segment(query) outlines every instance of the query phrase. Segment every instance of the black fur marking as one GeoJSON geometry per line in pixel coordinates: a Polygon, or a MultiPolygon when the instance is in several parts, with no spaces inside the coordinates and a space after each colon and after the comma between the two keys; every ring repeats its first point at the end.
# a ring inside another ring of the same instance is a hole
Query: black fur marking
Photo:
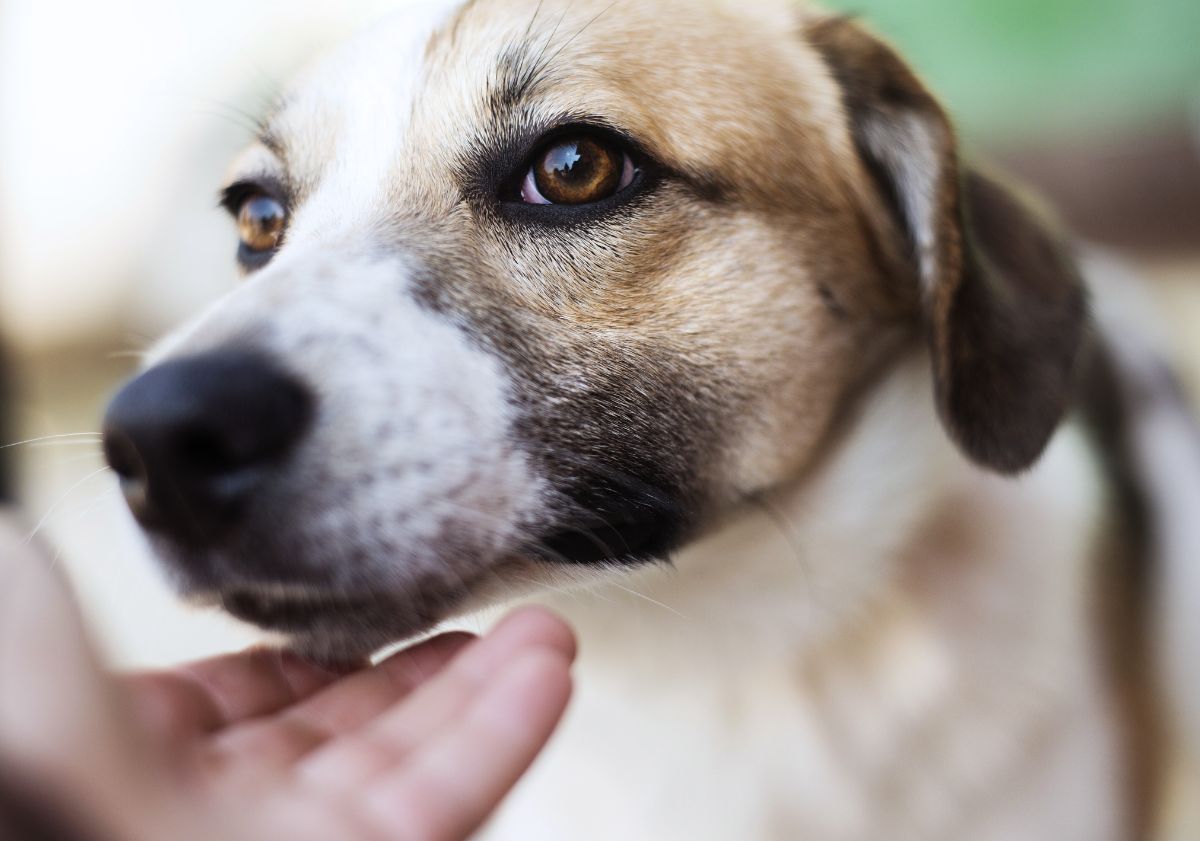
{"type": "Polygon", "coordinates": [[[501,53],[497,61],[495,78],[488,96],[488,103],[493,115],[499,117],[518,109],[522,104],[532,98],[543,81],[545,68],[540,66],[537,58],[523,45],[509,45],[501,53]]]}
{"type": "Polygon", "coordinates": [[[521,40],[510,45],[502,52],[497,64],[496,72],[488,101],[493,112],[498,116],[521,105],[530,98],[536,95],[541,87],[549,78],[555,62],[564,51],[616,4],[616,0],[591,18],[581,27],[560,43],[555,43],[570,6],[565,10],[541,45],[534,45],[530,39],[533,27],[542,9],[540,1],[521,40]]]}
{"type": "Polygon", "coordinates": [[[964,182],[964,275],[943,326],[947,340],[945,373],[938,382],[944,419],[972,457],[1002,472],[1013,473],[1027,468],[1038,458],[1071,405],[1089,319],[1086,292],[1071,253],[1041,227],[1007,191],[976,173],[967,173],[964,182]]]}
{"type": "Polygon", "coordinates": [[[527,526],[538,538],[525,549],[545,559],[569,563],[636,563],[662,558],[688,537],[706,504],[703,493],[705,469],[719,439],[716,421],[700,398],[716,374],[699,369],[666,347],[635,340],[621,341],[575,328],[564,332],[554,321],[498,297],[484,301],[479,287],[468,293],[465,276],[447,265],[426,272],[415,285],[419,302],[464,324],[470,339],[501,359],[514,382],[512,392],[518,417],[514,430],[518,443],[553,486],[545,520],[527,526]]]}

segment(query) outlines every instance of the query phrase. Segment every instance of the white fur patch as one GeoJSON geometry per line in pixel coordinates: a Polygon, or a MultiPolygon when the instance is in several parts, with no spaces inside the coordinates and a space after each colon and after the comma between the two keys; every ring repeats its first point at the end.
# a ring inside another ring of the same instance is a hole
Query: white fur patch
{"type": "Polygon", "coordinates": [[[873,119],[864,124],[867,138],[873,152],[884,163],[898,187],[897,193],[903,205],[901,209],[914,242],[922,285],[922,292],[927,298],[933,294],[936,278],[937,242],[939,221],[936,202],[942,176],[938,152],[940,140],[935,135],[938,129],[924,116],[906,113],[889,115],[886,120],[873,119]]]}
{"type": "Polygon", "coordinates": [[[297,81],[273,128],[288,139],[292,176],[317,179],[317,188],[290,223],[289,238],[304,242],[335,238],[347,231],[365,232],[393,211],[385,195],[393,186],[388,177],[404,154],[407,131],[426,76],[425,53],[430,39],[462,4],[462,0],[437,0],[407,4],[401,13],[374,26],[318,64],[297,81]],[[311,149],[312,160],[305,159],[311,149]]]}

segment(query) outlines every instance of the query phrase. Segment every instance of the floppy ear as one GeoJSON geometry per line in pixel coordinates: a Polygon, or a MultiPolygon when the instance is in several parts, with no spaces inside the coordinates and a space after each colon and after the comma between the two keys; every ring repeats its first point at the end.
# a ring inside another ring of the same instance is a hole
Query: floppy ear
{"type": "Polygon", "coordinates": [[[1087,320],[1086,294],[1070,249],[1005,188],[980,174],[960,168],[954,131],[942,107],[891,48],[846,18],[830,18],[811,23],[806,32],[827,63],[843,92],[845,110],[858,152],[891,221],[889,230],[876,232],[894,242],[898,237],[909,256],[906,272],[917,284],[922,316],[932,356],[939,413],[951,436],[968,456],[980,464],[1008,474],[1025,469],[1037,461],[1073,398],[1075,373],[1084,342],[1087,320]]]}

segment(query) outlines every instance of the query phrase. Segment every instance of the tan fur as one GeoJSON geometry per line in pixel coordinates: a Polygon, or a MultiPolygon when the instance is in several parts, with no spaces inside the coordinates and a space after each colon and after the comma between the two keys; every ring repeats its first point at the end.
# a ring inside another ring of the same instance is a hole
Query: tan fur
{"type": "MultiPolygon", "coordinates": [[[[1005,480],[976,465],[1014,472],[1034,464],[1066,408],[1082,353],[1083,298],[1065,249],[997,185],[962,168],[948,117],[905,64],[865,30],[779,0],[475,0],[425,21],[433,35],[396,59],[393,44],[420,31],[393,25],[319,64],[282,102],[259,145],[234,166],[232,180],[266,176],[287,181],[293,209],[281,250],[248,284],[161,349],[166,358],[253,339],[337,397],[339,353],[359,339],[382,356],[412,323],[434,343],[465,324],[453,358],[490,390],[489,417],[507,418],[511,385],[536,412],[571,403],[558,428],[601,429],[594,447],[622,447],[633,423],[667,425],[661,459],[691,454],[696,516],[673,568],[586,569],[531,560],[488,528],[520,532],[519,514],[548,495],[531,478],[539,451],[501,446],[504,480],[468,498],[482,516],[466,523],[490,539],[460,569],[431,549],[420,585],[407,584],[407,569],[368,570],[436,618],[547,585],[583,634],[579,707],[547,760],[493,830],[500,839],[763,840],[1129,841],[1138,811],[1123,770],[1131,765],[1092,598],[1101,587],[1095,558],[1109,549],[1095,525],[1115,508],[1077,422],[1065,428],[1026,477],[1005,480]],[[533,232],[501,220],[494,195],[478,198],[462,175],[519,127],[547,129],[593,117],[632,136],[669,174],[624,222],[533,232]],[[377,336],[392,278],[417,302],[395,315],[396,332],[377,336]],[[512,86],[513,50],[541,65],[534,84],[512,86]],[[303,331],[315,320],[336,337],[316,355],[303,331]],[[536,369],[500,382],[495,369],[536,369]],[[895,121],[855,125],[863,114],[895,121]]],[[[342,398],[334,459],[369,473],[380,459],[371,429],[353,441],[354,400],[342,398]]],[[[444,387],[457,368],[419,382],[453,418],[475,395],[444,387]]],[[[383,531],[348,509],[329,540],[383,531]]],[[[374,395],[370,369],[342,391],[374,395]]],[[[442,500],[370,501],[423,511],[442,500]]],[[[379,427],[418,409],[385,405],[379,427]]],[[[388,440],[406,458],[426,443],[388,440]]]]}

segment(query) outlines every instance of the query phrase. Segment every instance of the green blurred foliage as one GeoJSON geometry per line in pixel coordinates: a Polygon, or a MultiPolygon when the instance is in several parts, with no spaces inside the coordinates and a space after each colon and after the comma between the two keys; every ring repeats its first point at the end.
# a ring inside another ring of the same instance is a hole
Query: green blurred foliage
{"type": "Polygon", "coordinates": [[[978,138],[1017,140],[1033,135],[1123,128],[1141,122],[1152,122],[1200,103],[1200,0],[827,0],[826,5],[858,15],[896,42],[950,106],[966,134],[978,138]]]}

